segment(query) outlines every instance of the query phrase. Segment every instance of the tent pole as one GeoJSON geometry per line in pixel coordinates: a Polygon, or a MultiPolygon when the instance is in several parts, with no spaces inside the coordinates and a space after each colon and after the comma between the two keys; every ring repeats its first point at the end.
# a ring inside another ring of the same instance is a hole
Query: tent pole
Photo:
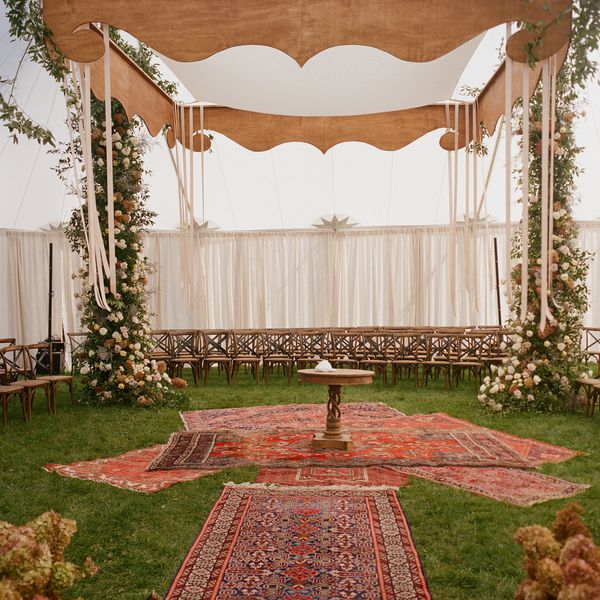
{"type": "Polygon", "coordinates": [[[497,303],[498,325],[502,328],[502,322],[500,298],[499,270],[498,259],[498,252],[497,237],[494,237],[494,250],[495,272],[496,294],[497,303]]]}
{"type": "Polygon", "coordinates": [[[49,363],[49,368],[48,372],[51,376],[53,370],[52,359],[52,319],[53,297],[53,243],[49,243],[49,283],[48,290],[49,288],[48,299],[48,333],[47,340],[49,344],[49,353],[48,357],[49,363]]]}

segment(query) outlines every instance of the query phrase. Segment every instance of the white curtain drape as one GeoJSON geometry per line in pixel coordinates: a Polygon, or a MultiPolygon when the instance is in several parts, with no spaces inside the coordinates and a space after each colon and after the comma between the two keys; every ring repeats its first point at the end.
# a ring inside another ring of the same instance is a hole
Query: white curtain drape
{"type": "MultiPolygon", "coordinates": [[[[504,229],[499,225],[480,226],[477,235],[479,302],[469,300],[465,283],[467,253],[463,252],[464,230],[459,224],[457,236],[458,251],[457,280],[458,297],[455,315],[449,301],[449,285],[446,259],[449,240],[448,227],[414,227],[340,231],[203,232],[196,237],[192,260],[199,282],[190,306],[182,279],[181,261],[182,245],[180,232],[151,231],[145,237],[146,254],[156,267],[150,281],[154,328],[236,328],[401,325],[460,325],[497,324],[497,315],[493,239],[498,238],[500,280],[505,278],[503,255],[504,229]]],[[[59,232],[33,232],[2,230],[0,236],[0,337],[14,337],[25,342],[35,342],[47,336],[48,276],[48,243],[54,242],[54,335],[79,329],[75,294],[78,284],[70,276],[78,267],[80,259],[70,252],[65,238],[59,232]]],[[[600,325],[600,303],[593,301],[600,296],[600,262],[594,258],[589,277],[591,306],[584,321],[587,326],[600,325]]],[[[580,243],[583,248],[595,253],[600,252],[600,222],[581,223],[580,243]]],[[[502,317],[507,317],[507,309],[501,293],[502,317]]]]}

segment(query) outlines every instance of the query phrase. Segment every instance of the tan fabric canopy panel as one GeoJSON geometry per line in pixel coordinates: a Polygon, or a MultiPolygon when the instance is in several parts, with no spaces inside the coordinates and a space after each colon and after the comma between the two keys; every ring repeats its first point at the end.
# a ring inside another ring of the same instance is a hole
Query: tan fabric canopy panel
{"type": "MultiPolygon", "coordinates": [[[[346,117],[299,117],[263,114],[223,107],[204,107],[205,129],[223,134],[249,150],[263,151],[287,142],[307,142],[325,152],[336,144],[352,141],[364,142],[384,150],[398,150],[431,131],[449,126],[451,131],[441,136],[440,145],[447,150],[454,149],[454,107],[450,106],[450,120],[448,124],[445,105],[432,105],[407,110],[346,117]]],[[[156,86],[138,66],[115,46],[111,45],[111,87],[113,96],[119,100],[130,117],[137,113],[144,121],[151,135],[156,136],[165,125],[173,123],[173,103],[169,96],[156,86]]],[[[499,118],[504,112],[505,69],[503,64],[477,98],[479,121],[485,125],[488,132],[493,133],[499,118]]],[[[103,63],[101,59],[92,64],[92,88],[97,98],[104,99],[103,63]]],[[[522,70],[529,67],[523,63],[514,63],[512,71],[513,101],[520,97],[522,70]]],[[[459,147],[465,146],[464,123],[464,105],[459,105],[459,147]]],[[[541,70],[539,63],[530,76],[530,91],[535,90],[541,70]]],[[[194,122],[196,130],[200,122],[199,107],[194,107],[194,122]]],[[[194,149],[200,151],[200,134],[194,135],[194,149]]],[[[565,59],[567,49],[566,45],[559,54],[559,65],[565,59]]],[[[185,136],[184,143],[189,148],[189,128],[184,125],[185,136]]],[[[174,144],[174,136],[172,128],[168,135],[169,146],[174,144]]],[[[210,139],[205,135],[204,149],[210,148],[210,139]]],[[[474,137],[470,132],[469,141],[474,137]]]]}
{"type": "MultiPolygon", "coordinates": [[[[54,34],[56,42],[66,56],[79,62],[93,62],[103,55],[103,43],[97,32],[82,26],[100,22],[125,30],[166,56],[181,61],[201,60],[230,47],[245,45],[265,45],[282,50],[302,65],[311,57],[328,48],[350,44],[376,47],[404,60],[419,62],[432,60],[452,50],[486,30],[505,22],[522,22],[544,28],[543,40],[535,49],[537,59],[543,59],[557,52],[569,38],[571,0],[384,0],[357,2],[337,0],[207,0],[200,2],[196,0],[88,0],[44,0],[44,20],[54,34]]],[[[537,33],[521,30],[509,39],[508,54],[516,61],[526,61],[526,44],[534,44],[537,33]]]]}

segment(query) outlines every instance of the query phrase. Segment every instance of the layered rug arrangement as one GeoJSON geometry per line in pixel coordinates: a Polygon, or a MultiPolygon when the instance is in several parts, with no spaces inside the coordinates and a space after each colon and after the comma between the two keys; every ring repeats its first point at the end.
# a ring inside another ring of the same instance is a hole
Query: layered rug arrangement
{"type": "Polygon", "coordinates": [[[407,416],[381,403],[350,403],[343,406],[343,429],[350,430],[355,447],[350,451],[312,449],[312,435],[324,427],[326,408],[321,404],[309,404],[192,411],[180,413],[186,430],[173,433],[166,444],[128,452],[115,457],[44,467],[63,476],[90,480],[145,493],[157,492],[179,482],[189,481],[230,467],[259,465],[257,484],[227,484],[171,584],[164,600],[181,600],[247,598],[303,600],[310,598],[359,598],[365,600],[427,600],[432,598],[404,515],[396,496],[397,488],[408,484],[410,475],[521,507],[576,494],[589,487],[551,477],[532,470],[542,464],[563,462],[579,454],[568,449],[488,429],[442,413],[407,416]]]}
{"type": "Polygon", "coordinates": [[[228,484],[213,508],[201,532],[188,553],[172,583],[165,600],[196,600],[200,598],[229,599],[239,597],[271,599],[305,600],[309,598],[342,598],[427,600],[431,598],[423,571],[405,517],[392,489],[361,487],[344,489],[329,487],[273,487],[228,484]]]}

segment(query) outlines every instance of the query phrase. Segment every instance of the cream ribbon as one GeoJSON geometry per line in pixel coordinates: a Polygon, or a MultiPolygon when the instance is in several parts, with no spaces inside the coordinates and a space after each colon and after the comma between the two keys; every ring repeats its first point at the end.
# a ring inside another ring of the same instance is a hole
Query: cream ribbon
{"type": "MultiPolygon", "coordinates": [[[[505,116],[506,120],[505,125],[505,243],[506,295],[508,303],[512,304],[511,267],[511,244],[512,240],[511,221],[511,197],[512,175],[512,150],[511,146],[512,142],[512,60],[506,52],[505,65],[505,116]]],[[[506,43],[511,35],[511,23],[506,24],[506,43]]]]}
{"type": "Polygon", "coordinates": [[[107,211],[108,235],[109,267],[109,284],[110,290],[113,295],[117,293],[116,284],[116,260],[114,198],[113,169],[112,100],[111,95],[110,54],[110,47],[109,26],[105,24],[103,28],[104,54],[104,91],[105,97],[104,101],[105,111],[105,140],[107,180],[106,185],[107,211]]]}
{"type": "Polygon", "coordinates": [[[525,321],[528,310],[529,253],[529,181],[530,121],[529,106],[530,102],[529,79],[529,67],[524,64],[522,75],[522,91],[523,113],[522,138],[522,212],[521,235],[522,254],[521,261],[521,285],[520,318],[521,322],[525,321]]]}

